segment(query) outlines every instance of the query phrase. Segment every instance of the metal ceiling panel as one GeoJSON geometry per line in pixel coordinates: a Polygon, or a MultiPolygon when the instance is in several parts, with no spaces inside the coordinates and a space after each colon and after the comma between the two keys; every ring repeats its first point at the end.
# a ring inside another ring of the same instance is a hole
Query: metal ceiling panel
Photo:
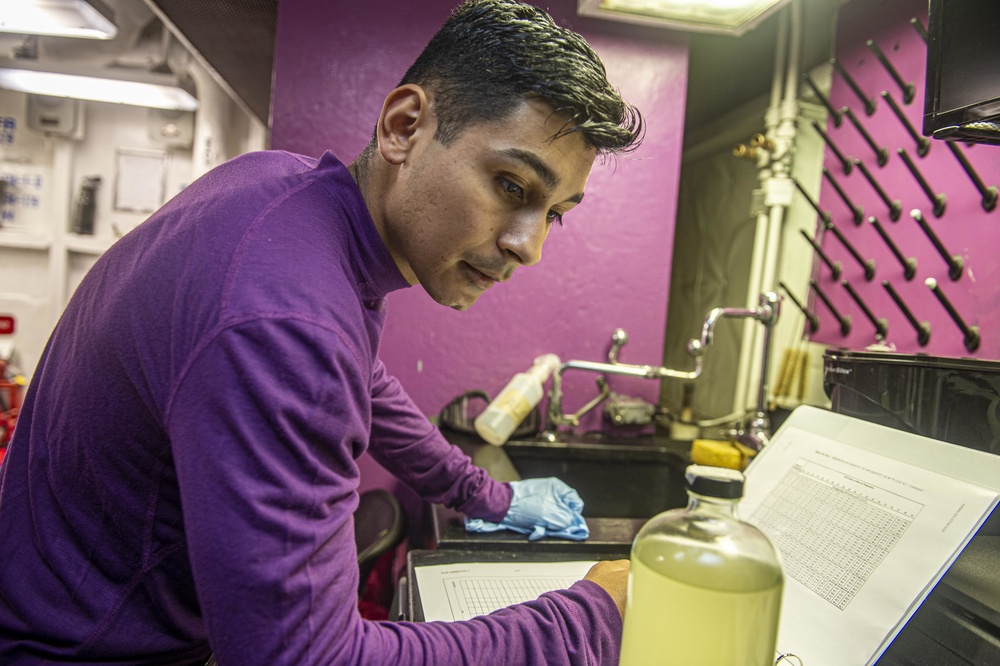
{"type": "Polygon", "coordinates": [[[162,14],[232,89],[254,115],[267,125],[269,117],[277,10],[277,0],[146,0],[162,14]]]}

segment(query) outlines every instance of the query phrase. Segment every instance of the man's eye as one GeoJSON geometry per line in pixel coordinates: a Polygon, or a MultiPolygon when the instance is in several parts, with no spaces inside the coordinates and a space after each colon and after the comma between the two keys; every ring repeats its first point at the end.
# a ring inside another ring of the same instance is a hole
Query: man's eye
{"type": "Polygon", "coordinates": [[[563,214],[556,211],[549,211],[547,215],[547,219],[550,224],[554,222],[558,223],[561,227],[563,224],[563,214]]]}
{"type": "Polygon", "coordinates": [[[500,178],[502,189],[503,187],[504,192],[519,199],[523,199],[524,191],[522,187],[515,183],[505,178],[500,178]]]}

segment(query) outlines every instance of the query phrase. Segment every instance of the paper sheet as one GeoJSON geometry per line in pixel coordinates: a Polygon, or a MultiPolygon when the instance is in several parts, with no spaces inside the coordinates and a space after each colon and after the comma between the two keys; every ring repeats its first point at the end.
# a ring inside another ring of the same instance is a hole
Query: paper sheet
{"type": "Polygon", "coordinates": [[[808,666],[874,663],[968,542],[997,501],[997,492],[795,428],[784,428],[747,471],[746,491],[740,507],[741,517],[763,529],[781,553],[786,578],[778,640],[778,651],[795,653],[808,666]]]}
{"type": "Polygon", "coordinates": [[[153,212],[163,204],[165,196],[167,160],[168,154],[164,151],[149,151],[126,149],[118,149],[117,156],[116,177],[114,195],[114,210],[142,213],[153,212]]]}
{"type": "Polygon", "coordinates": [[[425,621],[444,621],[467,620],[518,603],[533,600],[545,592],[566,588],[584,577],[595,561],[569,561],[565,562],[470,563],[418,566],[415,570],[425,621]]]}

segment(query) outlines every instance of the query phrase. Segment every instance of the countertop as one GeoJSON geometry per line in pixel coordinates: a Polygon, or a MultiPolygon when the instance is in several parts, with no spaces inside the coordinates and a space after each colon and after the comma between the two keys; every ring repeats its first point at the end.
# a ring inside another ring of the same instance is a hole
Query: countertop
{"type": "MultiPolygon", "coordinates": [[[[480,551],[526,551],[540,553],[568,553],[590,558],[590,552],[627,558],[635,535],[647,519],[643,518],[586,517],[591,537],[581,542],[546,537],[530,543],[525,535],[504,531],[482,534],[465,532],[463,514],[441,505],[433,505],[432,510],[433,541],[435,548],[480,551]]],[[[484,442],[475,435],[441,429],[448,440],[460,448],[493,478],[502,482],[520,480],[521,478],[504,449],[484,442]]]]}

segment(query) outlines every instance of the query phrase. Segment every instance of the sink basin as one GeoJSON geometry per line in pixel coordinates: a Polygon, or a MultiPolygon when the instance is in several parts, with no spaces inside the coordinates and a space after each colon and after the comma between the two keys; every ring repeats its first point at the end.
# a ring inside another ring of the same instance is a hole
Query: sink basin
{"type": "Polygon", "coordinates": [[[679,442],[655,436],[617,437],[603,435],[566,437],[563,441],[551,442],[533,439],[508,441],[502,448],[519,476],[525,478],[554,476],[575,488],[585,502],[583,516],[597,518],[635,518],[646,519],[668,509],[682,507],[687,503],[683,471],[689,463],[690,442],[679,442]]]}

